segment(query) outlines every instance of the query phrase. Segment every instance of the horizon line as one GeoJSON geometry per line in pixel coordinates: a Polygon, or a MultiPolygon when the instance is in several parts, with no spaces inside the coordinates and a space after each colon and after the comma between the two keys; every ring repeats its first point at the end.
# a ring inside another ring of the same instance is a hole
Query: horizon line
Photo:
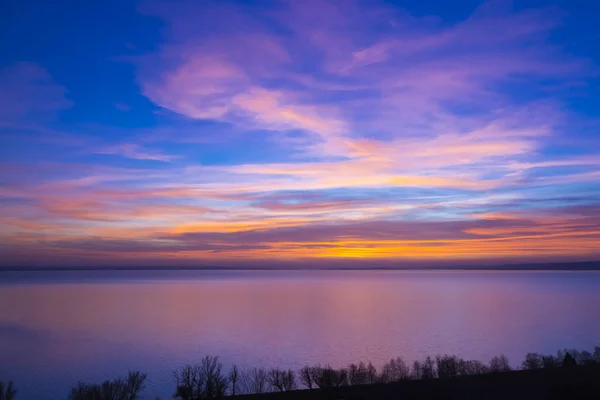
{"type": "Polygon", "coordinates": [[[116,267],[108,266],[54,266],[45,267],[41,266],[5,267],[0,267],[0,272],[18,272],[61,271],[180,271],[184,270],[195,271],[318,271],[434,271],[553,271],[600,271],[600,260],[592,261],[546,263],[532,263],[492,265],[484,267],[459,265],[455,266],[431,266],[383,267],[379,266],[369,267],[325,267],[321,266],[309,267],[292,267],[288,266],[268,267],[212,266],[120,266],[116,267]]]}

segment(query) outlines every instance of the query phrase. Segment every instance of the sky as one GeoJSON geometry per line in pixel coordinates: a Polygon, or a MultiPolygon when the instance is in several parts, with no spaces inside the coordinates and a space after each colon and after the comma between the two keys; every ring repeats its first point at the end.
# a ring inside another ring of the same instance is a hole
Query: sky
{"type": "Polygon", "coordinates": [[[475,265],[600,259],[600,27],[597,22],[600,5],[597,1],[390,1],[368,0],[154,1],[74,1],[4,0],[0,14],[0,266],[265,266],[269,267],[475,265]]]}

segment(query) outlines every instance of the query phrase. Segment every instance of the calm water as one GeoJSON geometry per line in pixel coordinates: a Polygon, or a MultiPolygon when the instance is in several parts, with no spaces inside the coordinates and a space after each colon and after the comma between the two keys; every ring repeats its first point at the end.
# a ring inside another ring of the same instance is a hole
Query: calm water
{"type": "Polygon", "coordinates": [[[487,361],[494,355],[504,352],[516,366],[527,351],[553,352],[564,347],[592,348],[600,342],[600,272],[391,272],[385,271],[303,272],[103,272],[0,273],[0,379],[17,381],[20,400],[66,398],[70,387],[80,380],[95,382],[125,374],[129,368],[149,373],[149,384],[144,397],[172,396],[174,384],[171,373],[179,365],[196,361],[206,354],[219,355],[225,365],[299,367],[307,363],[328,363],[336,367],[359,360],[371,360],[377,367],[390,357],[400,355],[409,360],[439,353],[455,353],[464,357],[487,361]]]}

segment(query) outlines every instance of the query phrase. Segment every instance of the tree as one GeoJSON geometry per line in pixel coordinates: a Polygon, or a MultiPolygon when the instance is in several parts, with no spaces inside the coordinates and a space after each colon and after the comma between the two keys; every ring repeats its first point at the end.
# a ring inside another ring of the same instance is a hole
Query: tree
{"type": "MultiPolygon", "coordinates": [[[[348,384],[348,370],[344,368],[338,370],[333,368],[329,366],[323,367],[319,365],[310,368],[310,374],[313,384],[317,387],[322,389],[342,386],[348,384]]],[[[306,378],[302,378],[303,381],[306,378]]]]}
{"type": "Polygon", "coordinates": [[[106,381],[101,384],[89,384],[79,383],[77,387],[73,388],[69,396],[69,400],[137,400],[141,391],[144,389],[144,385],[147,375],[136,371],[134,372],[129,372],[127,378],[123,379],[119,379],[112,381],[106,381]]]}
{"type": "Polygon", "coordinates": [[[543,363],[542,356],[538,353],[527,353],[525,357],[525,359],[522,364],[522,368],[527,370],[538,369],[543,367],[543,363]]]}
{"type": "Polygon", "coordinates": [[[369,362],[367,366],[367,383],[372,384],[378,381],[378,377],[377,371],[373,364],[369,361],[369,362]]]}
{"type": "Polygon", "coordinates": [[[510,371],[511,369],[509,362],[506,356],[505,355],[501,355],[499,356],[495,356],[491,359],[489,368],[490,372],[503,372],[510,371]]]}
{"type": "Polygon", "coordinates": [[[455,356],[443,355],[445,356],[436,356],[436,364],[438,377],[443,379],[446,378],[451,378],[457,376],[459,372],[459,359],[455,356]]]}
{"type": "Polygon", "coordinates": [[[130,371],[127,378],[126,385],[126,393],[125,400],[137,400],[140,392],[143,391],[145,382],[148,374],[142,374],[138,371],[130,371]]]}
{"type": "Polygon", "coordinates": [[[543,368],[552,368],[559,367],[561,364],[561,360],[558,359],[558,358],[551,355],[544,355],[546,356],[542,356],[542,364],[543,368]]]}
{"type": "Polygon", "coordinates": [[[362,361],[357,365],[353,363],[349,365],[348,370],[348,380],[350,385],[359,385],[368,383],[367,367],[362,361]]]}
{"type": "Polygon", "coordinates": [[[585,350],[584,350],[580,352],[579,357],[580,358],[576,358],[577,363],[580,364],[586,365],[595,363],[595,362],[593,354],[585,350]]]}
{"type": "Polygon", "coordinates": [[[436,376],[436,371],[434,362],[430,356],[427,356],[425,360],[422,364],[422,374],[421,379],[434,379],[436,376]]]}
{"type": "Polygon", "coordinates": [[[567,351],[566,353],[563,361],[562,364],[563,367],[572,367],[577,365],[577,362],[573,356],[567,351]]]}
{"type": "Polygon", "coordinates": [[[412,379],[413,379],[417,380],[422,379],[422,367],[421,363],[417,360],[416,359],[413,363],[411,375],[412,379]]]}
{"type": "Polygon", "coordinates": [[[184,400],[192,400],[216,398],[223,397],[226,393],[228,381],[226,377],[222,374],[222,364],[218,362],[218,357],[207,356],[202,359],[201,364],[183,366],[182,368],[173,372],[177,382],[177,388],[174,397],[184,400]]]}
{"type": "Polygon", "coordinates": [[[296,389],[296,379],[294,371],[288,369],[287,371],[276,368],[268,371],[267,376],[267,382],[275,389],[279,390],[280,392],[289,391],[296,389]]]}
{"type": "Polygon", "coordinates": [[[16,390],[14,387],[14,383],[11,381],[5,384],[3,381],[0,381],[0,400],[14,400],[16,395],[16,390]]]}
{"type": "Polygon", "coordinates": [[[312,368],[309,366],[305,366],[300,369],[300,379],[301,383],[309,389],[313,389],[313,381],[314,383],[312,368]]]}
{"type": "Polygon", "coordinates": [[[465,360],[459,359],[458,366],[458,374],[462,376],[471,375],[477,375],[489,373],[490,371],[489,367],[477,360],[465,360]]]}
{"type": "Polygon", "coordinates": [[[242,380],[245,393],[252,394],[256,394],[265,393],[267,390],[267,371],[263,368],[254,368],[248,372],[247,372],[242,375],[242,380]]]}
{"type": "Polygon", "coordinates": [[[285,391],[291,391],[297,389],[296,375],[294,371],[290,369],[288,369],[288,370],[284,372],[283,379],[283,386],[285,391]]]}
{"type": "Polygon", "coordinates": [[[598,363],[600,363],[600,346],[595,346],[593,355],[593,359],[598,363]]]}
{"type": "Polygon", "coordinates": [[[202,374],[205,376],[205,398],[212,398],[223,397],[226,393],[228,381],[226,377],[222,373],[222,364],[218,362],[218,357],[207,356],[202,360],[201,367],[202,374]]]}
{"type": "Polygon", "coordinates": [[[403,380],[408,378],[410,374],[410,370],[401,357],[397,357],[396,359],[392,359],[383,366],[382,371],[380,377],[381,382],[387,383],[388,382],[393,382],[403,380]]]}
{"type": "Polygon", "coordinates": [[[238,392],[238,383],[240,378],[239,371],[237,365],[233,365],[228,375],[228,378],[231,384],[232,394],[234,396],[239,393],[238,392]]]}

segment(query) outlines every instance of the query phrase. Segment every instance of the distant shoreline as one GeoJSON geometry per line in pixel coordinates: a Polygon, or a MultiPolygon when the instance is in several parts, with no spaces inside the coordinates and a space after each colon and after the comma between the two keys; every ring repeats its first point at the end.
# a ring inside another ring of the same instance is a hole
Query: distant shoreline
{"type": "Polygon", "coordinates": [[[591,261],[587,262],[512,264],[483,266],[434,266],[412,267],[316,267],[306,268],[284,267],[239,267],[223,266],[181,267],[177,266],[151,267],[142,266],[138,267],[103,267],[99,266],[81,267],[40,267],[34,266],[12,267],[0,267],[0,272],[23,272],[78,271],[274,271],[388,271],[504,271],[600,271],[600,261],[591,261]]]}

